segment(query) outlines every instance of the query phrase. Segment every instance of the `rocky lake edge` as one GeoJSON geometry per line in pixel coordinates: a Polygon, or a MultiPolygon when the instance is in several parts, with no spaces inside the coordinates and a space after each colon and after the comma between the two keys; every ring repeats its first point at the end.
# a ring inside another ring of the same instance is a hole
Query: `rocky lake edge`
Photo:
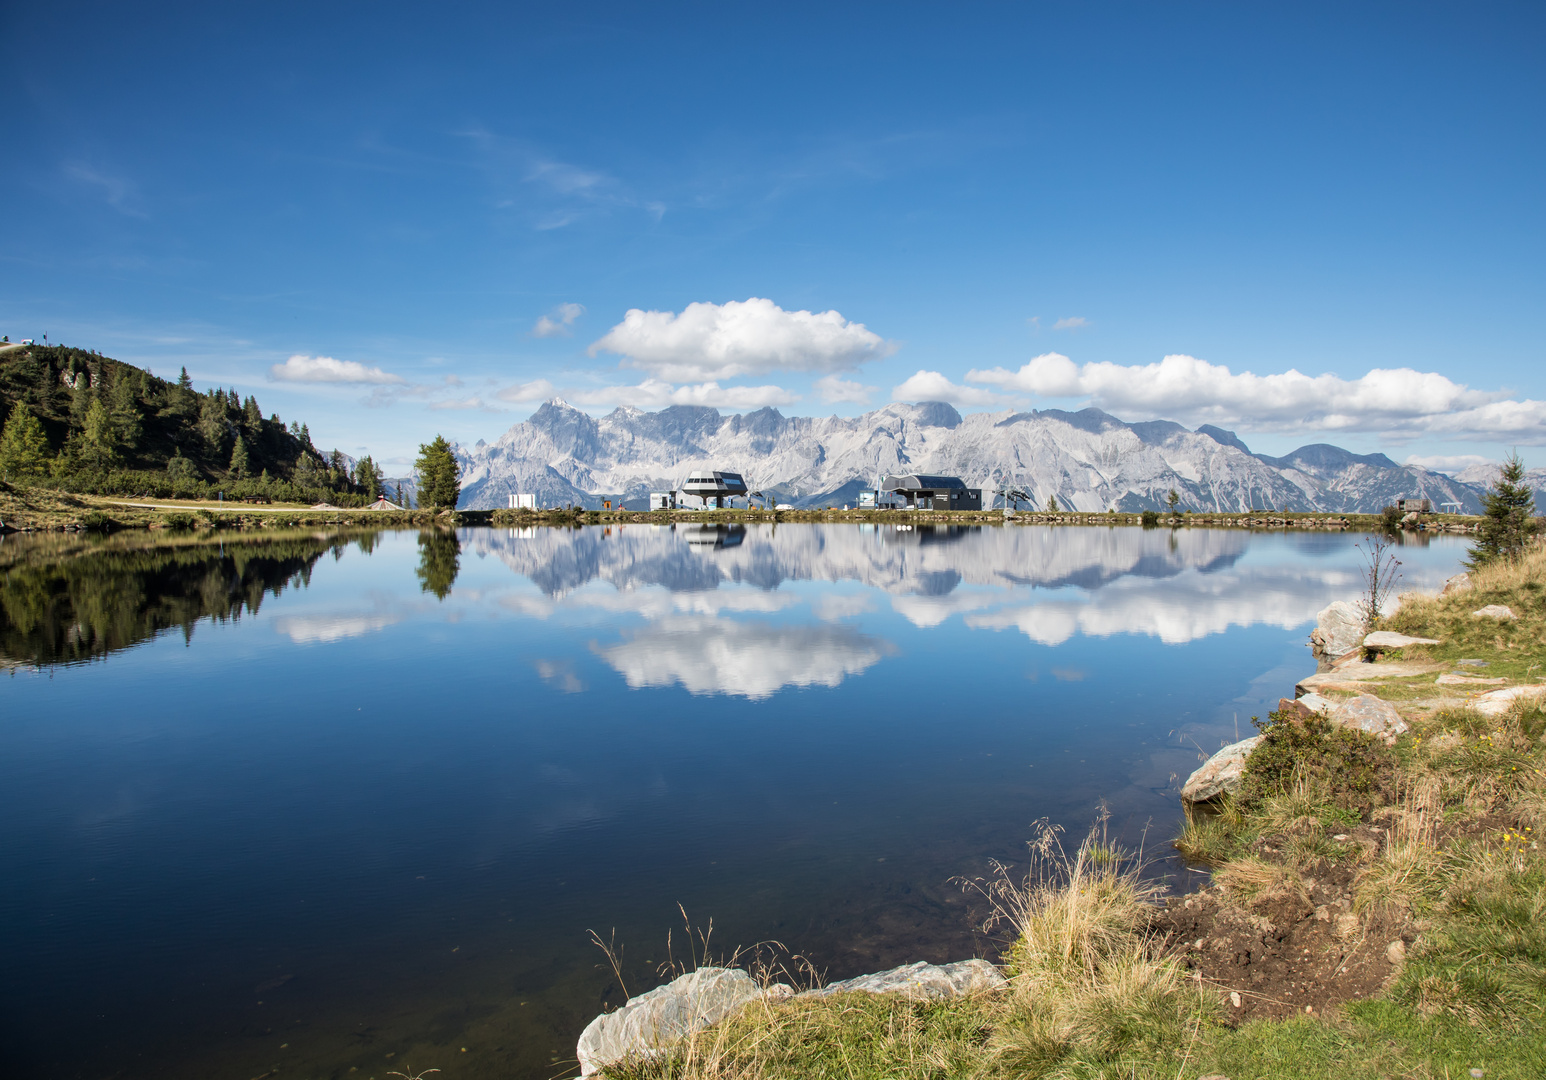
{"type": "Polygon", "coordinates": [[[1320,669],[1301,680],[1253,736],[1211,755],[1185,782],[1187,823],[1175,846],[1210,879],[1184,895],[1163,898],[1097,834],[1029,876],[996,882],[1000,956],[941,965],[920,963],[801,992],[769,973],[705,964],[593,1020],[576,1049],[582,1072],[615,1078],[799,1076],[1301,1076],[1330,1074],[1429,1077],[1546,1075],[1546,928],[1546,869],[1536,837],[1546,824],[1546,550],[1537,544],[1520,564],[1456,576],[1437,597],[1410,593],[1372,630],[1353,603],[1337,602],[1322,612],[1312,638],[1320,669]]]}

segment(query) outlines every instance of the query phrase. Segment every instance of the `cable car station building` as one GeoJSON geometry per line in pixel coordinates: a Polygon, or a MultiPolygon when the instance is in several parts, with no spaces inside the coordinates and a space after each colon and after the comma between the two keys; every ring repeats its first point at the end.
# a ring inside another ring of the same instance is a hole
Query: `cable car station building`
{"type": "Polygon", "coordinates": [[[745,496],[749,489],[740,474],[732,472],[716,472],[696,472],[690,475],[680,490],[686,495],[696,496],[704,500],[705,506],[712,498],[715,509],[723,509],[723,499],[735,496],[745,496]]]}
{"type": "Polygon", "coordinates": [[[909,510],[963,510],[980,511],[982,507],[982,492],[980,488],[970,488],[958,477],[916,474],[881,477],[880,491],[902,496],[909,510]]]}

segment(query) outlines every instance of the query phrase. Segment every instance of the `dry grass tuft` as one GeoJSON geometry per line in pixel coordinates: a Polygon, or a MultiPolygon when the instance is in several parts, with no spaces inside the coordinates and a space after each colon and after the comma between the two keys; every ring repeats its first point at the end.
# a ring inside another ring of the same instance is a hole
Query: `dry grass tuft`
{"type": "Polygon", "coordinates": [[[1440,782],[1433,776],[1419,778],[1400,798],[1398,804],[1379,816],[1390,824],[1386,845],[1377,858],[1359,874],[1355,882],[1354,909],[1360,913],[1406,919],[1424,906],[1441,880],[1444,856],[1437,843],[1439,826],[1443,819],[1440,782]]]}

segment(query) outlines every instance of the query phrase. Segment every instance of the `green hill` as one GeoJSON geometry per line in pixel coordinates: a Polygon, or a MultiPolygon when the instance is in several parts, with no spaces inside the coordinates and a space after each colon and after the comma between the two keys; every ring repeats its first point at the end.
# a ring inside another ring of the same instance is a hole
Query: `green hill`
{"type": "Polygon", "coordinates": [[[265,418],[254,395],[242,400],[234,389],[195,390],[184,369],[178,381],[163,380],[142,369],[93,352],[68,347],[31,345],[0,350],[0,477],[87,494],[189,498],[212,497],[217,490],[234,499],[363,504],[382,492],[381,473],[368,456],[356,462],[336,450],[324,454],[313,445],[305,423],[286,425],[276,413],[265,418]]]}

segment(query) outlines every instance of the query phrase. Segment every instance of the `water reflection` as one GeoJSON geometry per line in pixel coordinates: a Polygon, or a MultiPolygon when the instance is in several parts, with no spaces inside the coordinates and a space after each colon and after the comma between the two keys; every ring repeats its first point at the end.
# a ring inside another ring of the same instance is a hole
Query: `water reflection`
{"type": "MultiPolygon", "coordinates": [[[[288,587],[306,584],[318,559],[355,541],[367,552],[374,547],[375,533],[351,536],[306,533],[230,541],[211,537],[152,540],[145,536],[109,541],[19,543],[13,538],[1,552],[4,577],[0,577],[0,657],[13,664],[40,668],[88,662],[139,644],[175,627],[191,642],[196,622],[206,617],[223,623],[257,613],[266,594],[277,598],[288,587]]],[[[287,632],[296,640],[330,640],[356,632],[344,625],[320,626],[293,620],[287,632]]]]}
{"type": "Polygon", "coordinates": [[[421,591],[434,594],[438,600],[444,600],[451,590],[459,572],[461,545],[455,533],[448,530],[429,530],[419,534],[420,560],[416,572],[421,585],[421,591]]]}

